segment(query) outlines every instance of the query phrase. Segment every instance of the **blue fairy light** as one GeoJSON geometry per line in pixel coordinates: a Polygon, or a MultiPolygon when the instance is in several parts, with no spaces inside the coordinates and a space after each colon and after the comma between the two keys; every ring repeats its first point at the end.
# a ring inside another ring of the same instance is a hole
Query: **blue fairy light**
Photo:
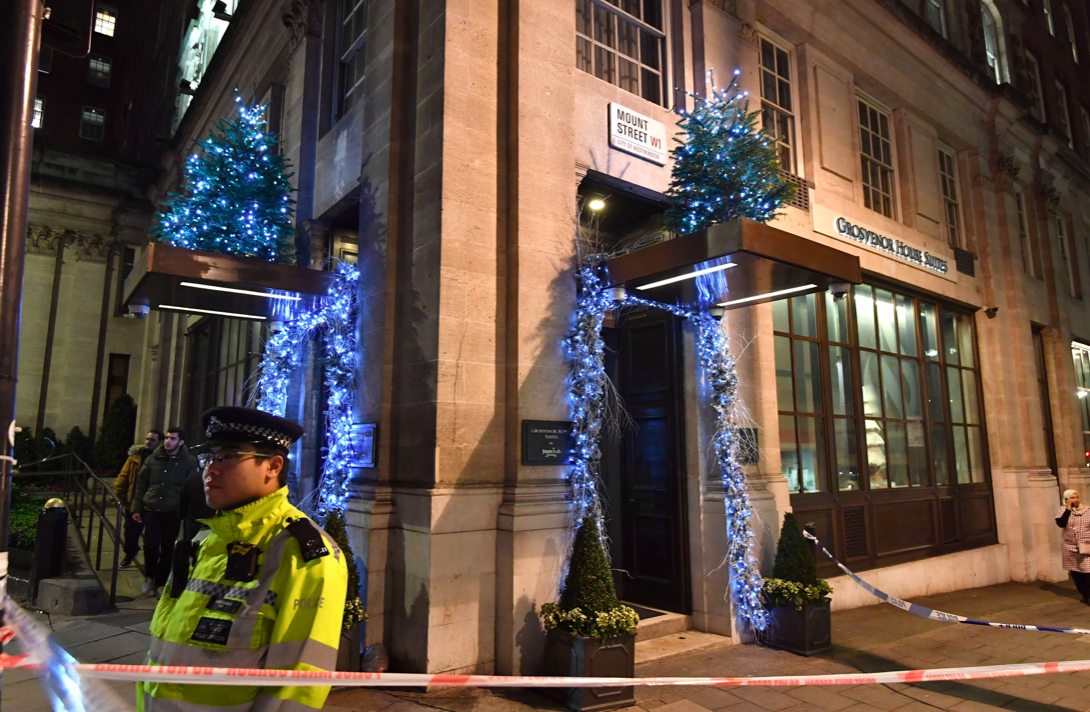
{"type": "Polygon", "coordinates": [[[748,93],[736,88],[740,70],[735,70],[730,85],[721,91],[712,84],[710,71],[708,85],[712,87],[706,98],[691,94],[695,107],[690,111],[682,111],[678,124],[682,131],[672,154],[674,159],[671,184],[667,192],[671,205],[666,214],[669,227],[676,232],[687,233],[741,216],[764,223],[774,218],[785,204],[794,198],[795,187],[781,178],[774,136],[759,128],[760,111],[749,112],[748,93]],[[746,186],[751,189],[748,194],[741,189],[746,186]]]}
{"type": "Polygon", "coordinates": [[[286,408],[291,375],[304,363],[306,344],[320,334],[324,338],[322,362],[327,399],[325,456],[317,488],[317,495],[311,510],[320,520],[334,509],[343,511],[347,499],[351,470],[349,463],[351,452],[349,440],[356,398],[359,346],[356,336],[356,323],[359,270],[354,266],[342,262],[337,269],[337,277],[327,296],[322,298],[317,308],[298,315],[286,323],[281,331],[273,335],[267,343],[259,371],[258,390],[258,408],[282,416],[286,408]]]}
{"type": "Polygon", "coordinates": [[[264,106],[247,107],[236,94],[237,115],[233,120],[220,120],[207,138],[197,144],[201,151],[190,154],[185,163],[185,183],[183,193],[170,193],[157,230],[159,239],[179,246],[256,258],[272,262],[293,263],[296,255],[294,222],[290,196],[292,191],[283,157],[278,155],[269,156],[267,149],[278,140],[264,131],[264,106]],[[200,217],[198,221],[193,218],[193,212],[200,217]]]}
{"type": "Polygon", "coordinates": [[[574,524],[588,514],[602,520],[602,509],[598,491],[600,448],[606,397],[610,385],[605,369],[605,349],[601,333],[606,311],[625,306],[658,307],[691,321],[697,328],[697,349],[701,368],[709,386],[711,404],[716,411],[717,427],[712,443],[722,475],[727,532],[727,558],[730,574],[730,591],[738,618],[753,631],[764,631],[770,622],[761,600],[763,582],[754,553],[755,537],[751,523],[753,512],[746,487],[745,473],[738,460],[740,440],[734,417],[738,383],[734,360],[729,351],[729,342],[720,325],[704,308],[696,311],[683,307],[628,296],[620,303],[615,303],[597,274],[602,256],[593,256],[583,263],[577,273],[578,297],[572,328],[564,342],[571,367],[568,381],[572,422],[573,451],[568,464],[574,524]]]}

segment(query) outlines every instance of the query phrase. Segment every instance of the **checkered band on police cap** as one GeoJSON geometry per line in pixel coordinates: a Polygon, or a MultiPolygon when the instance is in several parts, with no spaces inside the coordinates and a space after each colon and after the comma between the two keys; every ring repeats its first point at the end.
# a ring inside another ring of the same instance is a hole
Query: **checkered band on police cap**
{"type": "Polygon", "coordinates": [[[202,414],[201,422],[209,443],[226,441],[247,442],[265,441],[286,451],[303,435],[303,428],[291,420],[256,409],[237,406],[220,406],[209,410],[202,414]]]}
{"type": "Polygon", "coordinates": [[[227,432],[240,432],[252,435],[258,439],[270,441],[288,450],[294,440],[288,436],[271,428],[241,423],[224,422],[215,416],[210,416],[205,435],[210,439],[214,438],[216,433],[227,432]]]}

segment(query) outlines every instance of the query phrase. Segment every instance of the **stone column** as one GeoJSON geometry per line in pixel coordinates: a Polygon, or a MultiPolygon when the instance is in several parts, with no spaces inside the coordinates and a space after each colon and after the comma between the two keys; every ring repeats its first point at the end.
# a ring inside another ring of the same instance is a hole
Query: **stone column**
{"type": "Polygon", "coordinates": [[[306,235],[310,253],[310,259],[309,266],[315,269],[324,270],[329,269],[329,262],[331,246],[331,230],[328,222],[314,219],[303,220],[302,227],[303,231],[306,235]]]}
{"type": "Polygon", "coordinates": [[[311,254],[306,222],[313,218],[316,160],[319,124],[322,63],[322,21],[321,4],[316,0],[295,0],[286,6],[281,19],[292,34],[288,59],[288,80],[285,87],[285,127],[298,127],[298,135],[284,135],[284,151],[290,164],[295,167],[297,246],[297,256],[300,266],[310,266],[311,254]]]}

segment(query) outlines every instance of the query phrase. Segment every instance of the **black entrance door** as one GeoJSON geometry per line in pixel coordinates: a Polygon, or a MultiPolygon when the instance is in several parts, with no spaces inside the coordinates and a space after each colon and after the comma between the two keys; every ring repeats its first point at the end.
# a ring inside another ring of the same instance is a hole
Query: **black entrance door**
{"type": "Polygon", "coordinates": [[[606,364],[632,421],[619,436],[606,441],[603,453],[603,475],[609,497],[608,515],[612,557],[619,597],[629,602],[682,613],[689,613],[688,554],[685,526],[681,362],[680,333],[676,319],[664,313],[643,312],[631,315],[618,327],[605,334],[610,353],[606,364]]]}

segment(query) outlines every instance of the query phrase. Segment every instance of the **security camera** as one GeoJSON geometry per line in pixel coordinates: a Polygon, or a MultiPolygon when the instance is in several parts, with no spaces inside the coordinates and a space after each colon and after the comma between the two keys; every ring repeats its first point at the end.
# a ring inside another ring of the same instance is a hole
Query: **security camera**
{"type": "Polygon", "coordinates": [[[836,282],[829,285],[828,290],[832,295],[834,299],[839,301],[846,297],[850,289],[850,284],[841,282],[836,282]]]}
{"type": "Polygon", "coordinates": [[[270,333],[274,334],[278,334],[283,330],[285,325],[283,321],[275,320],[269,322],[269,329],[270,333]]]}
{"type": "Polygon", "coordinates": [[[146,304],[129,304],[128,309],[129,315],[138,319],[142,319],[146,317],[150,311],[150,306],[146,304]]]}

